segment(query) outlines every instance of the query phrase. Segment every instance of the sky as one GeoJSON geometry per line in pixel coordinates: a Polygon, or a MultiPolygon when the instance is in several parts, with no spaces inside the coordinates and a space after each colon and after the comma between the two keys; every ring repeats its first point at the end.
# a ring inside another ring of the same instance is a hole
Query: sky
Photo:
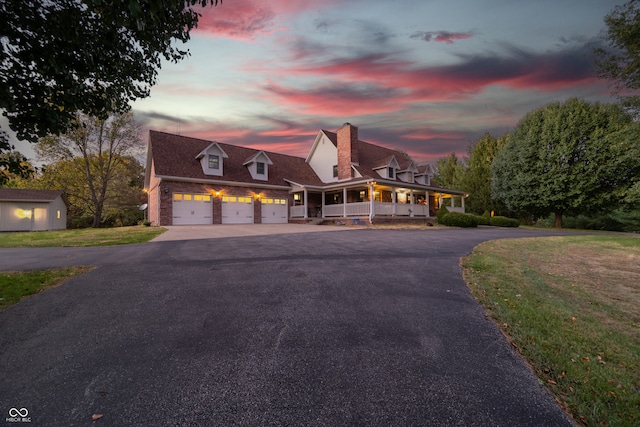
{"type": "MultiPolygon", "coordinates": [[[[511,130],[526,113],[552,102],[578,97],[591,101],[614,102],[608,82],[595,78],[592,52],[604,28],[604,16],[625,1],[597,0],[225,0],[220,5],[203,9],[199,25],[186,46],[191,56],[176,64],[164,62],[149,97],[131,103],[135,116],[143,125],[145,142],[151,129],[303,157],[307,155],[320,128],[334,132],[347,121],[358,127],[361,140],[405,151],[417,162],[432,162],[451,153],[464,156],[469,146],[489,131],[495,137],[511,130]]],[[[28,143],[18,143],[16,148],[30,157],[28,143]]]]}

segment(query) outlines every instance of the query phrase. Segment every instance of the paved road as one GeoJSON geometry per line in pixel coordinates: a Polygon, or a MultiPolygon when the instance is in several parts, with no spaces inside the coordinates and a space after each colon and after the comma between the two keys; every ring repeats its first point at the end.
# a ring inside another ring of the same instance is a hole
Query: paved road
{"type": "Polygon", "coordinates": [[[443,230],[407,231],[348,229],[338,232],[292,233],[190,240],[172,240],[120,247],[0,250],[0,270],[45,267],[56,265],[96,265],[94,270],[0,312],[0,424],[12,408],[27,408],[33,425],[44,426],[222,426],[233,425],[258,426],[280,425],[304,426],[568,426],[572,425],[472,298],[460,275],[459,259],[482,240],[542,234],[536,231],[483,228],[474,230],[443,230]],[[91,414],[105,414],[92,424],[91,414]]]}

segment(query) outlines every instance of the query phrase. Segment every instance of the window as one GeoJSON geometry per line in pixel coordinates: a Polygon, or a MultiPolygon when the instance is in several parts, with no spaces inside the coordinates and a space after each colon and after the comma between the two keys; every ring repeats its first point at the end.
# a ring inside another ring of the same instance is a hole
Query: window
{"type": "Polygon", "coordinates": [[[388,167],[388,178],[393,179],[394,177],[394,168],[392,167],[388,167]]]}
{"type": "Polygon", "coordinates": [[[209,155],[208,158],[208,168],[211,169],[215,169],[215,170],[219,169],[219,156],[217,155],[209,155]]]}
{"type": "Polygon", "coordinates": [[[57,219],[61,219],[61,211],[59,210],[57,210],[57,219]]]}
{"type": "Polygon", "coordinates": [[[338,177],[338,165],[333,165],[333,176],[334,178],[338,177]]]}
{"type": "Polygon", "coordinates": [[[257,162],[256,165],[256,173],[260,175],[264,175],[265,173],[265,163],[263,162],[257,162]]]}

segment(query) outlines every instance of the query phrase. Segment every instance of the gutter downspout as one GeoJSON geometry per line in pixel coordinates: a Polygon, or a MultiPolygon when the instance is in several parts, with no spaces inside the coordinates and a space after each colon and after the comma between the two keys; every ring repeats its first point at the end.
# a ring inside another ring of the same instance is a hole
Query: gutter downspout
{"type": "Polygon", "coordinates": [[[160,209],[161,193],[161,189],[160,187],[162,182],[162,178],[159,178],[159,180],[157,186],[156,185],[157,191],[156,214],[157,226],[161,226],[160,209]]]}

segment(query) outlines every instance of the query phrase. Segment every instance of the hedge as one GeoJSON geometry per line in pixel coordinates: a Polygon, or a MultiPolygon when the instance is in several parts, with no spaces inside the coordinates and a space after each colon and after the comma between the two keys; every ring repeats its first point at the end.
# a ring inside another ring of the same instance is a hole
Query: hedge
{"type": "Polygon", "coordinates": [[[442,217],[442,221],[438,221],[443,225],[457,227],[477,227],[478,223],[476,219],[475,215],[466,214],[457,212],[450,212],[442,217]]]}
{"type": "Polygon", "coordinates": [[[447,206],[443,206],[437,211],[436,215],[438,223],[441,224],[444,216],[449,213],[449,210],[445,207],[447,206]]]}
{"type": "Polygon", "coordinates": [[[490,225],[490,216],[482,216],[474,215],[478,225],[490,225]]]}
{"type": "Polygon", "coordinates": [[[488,224],[492,226],[505,227],[519,227],[520,224],[518,219],[515,219],[502,216],[495,216],[490,218],[490,224],[488,224]]]}

